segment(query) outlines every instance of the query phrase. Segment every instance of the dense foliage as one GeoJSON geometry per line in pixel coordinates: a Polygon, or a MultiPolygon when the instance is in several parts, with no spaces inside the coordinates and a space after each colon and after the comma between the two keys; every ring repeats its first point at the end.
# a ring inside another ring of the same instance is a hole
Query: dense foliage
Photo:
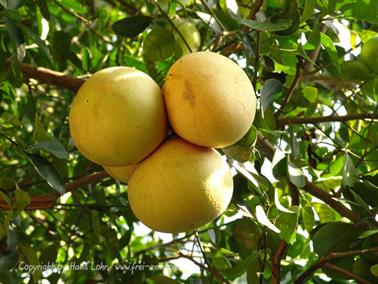
{"type": "MultiPolygon", "coordinates": [[[[374,0],[254,0],[204,1],[182,0],[167,1],[69,0],[0,0],[0,233],[0,283],[7,283],[50,283],[177,283],[325,283],[332,279],[333,283],[378,283],[378,75],[359,59],[360,48],[370,39],[378,35],[378,2],[374,0]],[[88,161],[74,147],[69,135],[67,116],[75,92],[87,76],[103,68],[120,65],[132,66],[149,74],[162,86],[169,66],[192,47],[190,33],[182,36],[175,26],[179,17],[191,21],[200,32],[201,39],[200,50],[216,51],[236,61],[250,77],[258,97],[258,111],[252,128],[239,143],[222,150],[235,170],[235,190],[231,205],[222,217],[194,232],[172,236],[143,229],[128,207],[127,186],[108,177],[101,167],[88,161]],[[51,264],[50,270],[36,266],[51,264]]],[[[378,46],[370,51],[372,63],[378,57],[378,46]]]]}

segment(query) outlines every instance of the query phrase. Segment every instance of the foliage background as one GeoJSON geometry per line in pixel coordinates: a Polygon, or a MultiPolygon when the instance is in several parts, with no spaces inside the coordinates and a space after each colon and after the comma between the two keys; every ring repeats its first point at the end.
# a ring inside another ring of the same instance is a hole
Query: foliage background
{"type": "Polygon", "coordinates": [[[373,72],[349,67],[343,61],[358,59],[359,47],[378,33],[378,2],[373,0],[326,0],[184,1],[52,0],[1,0],[0,17],[0,210],[0,283],[11,283],[72,283],[281,283],[378,283],[378,228],[377,224],[378,184],[378,75],[373,72]],[[144,230],[145,235],[137,234],[135,228],[141,227],[128,206],[126,186],[108,178],[100,166],[91,163],[78,153],[69,137],[67,114],[76,90],[89,75],[103,68],[119,65],[133,66],[149,74],[162,86],[168,67],[183,53],[173,35],[172,19],[178,16],[192,20],[200,31],[202,40],[201,49],[219,52],[238,62],[249,75],[257,93],[259,109],[252,129],[238,144],[222,150],[237,171],[233,201],[225,215],[195,232],[172,237],[144,230]],[[28,273],[19,264],[82,264],[106,264],[107,269],[69,270],[28,273]],[[159,265],[159,270],[151,269],[120,271],[115,266],[133,264],[159,265]],[[173,259],[184,259],[198,267],[197,271],[185,274],[173,259]],[[341,32],[350,37],[340,43],[341,32]]]}

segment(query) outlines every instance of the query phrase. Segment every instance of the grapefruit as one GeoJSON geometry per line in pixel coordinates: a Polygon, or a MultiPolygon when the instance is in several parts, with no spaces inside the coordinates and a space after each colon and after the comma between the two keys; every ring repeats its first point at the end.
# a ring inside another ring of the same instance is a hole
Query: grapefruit
{"type": "Polygon", "coordinates": [[[121,167],[103,166],[104,170],[113,178],[122,182],[127,183],[130,179],[133,172],[135,170],[136,164],[134,164],[130,165],[121,167]]]}
{"type": "Polygon", "coordinates": [[[152,154],[138,165],[129,181],[128,196],[132,211],[140,221],[153,230],[170,233],[186,232],[206,224],[222,214],[227,208],[231,200],[233,189],[233,181],[231,172],[227,163],[218,152],[213,149],[197,146],[187,142],[180,138],[174,137],[167,140],[152,154]]]}
{"type": "Polygon", "coordinates": [[[163,140],[167,134],[167,124],[163,99],[159,86],[146,74],[133,68],[125,67],[112,67],[100,71],[91,76],[81,87],[73,101],[69,115],[69,128],[74,143],[80,152],[90,160],[96,163],[107,166],[123,166],[136,163],[151,153],[163,140]]]}
{"type": "Polygon", "coordinates": [[[177,134],[189,142],[202,146],[219,148],[228,146],[235,143],[245,135],[251,126],[255,116],[256,104],[256,99],[253,87],[247,75],[236,63],[224,56],[211,52],[195,52],[182,57],[172,65],[168,73],[163,90],[169,121],[177,134]]]}

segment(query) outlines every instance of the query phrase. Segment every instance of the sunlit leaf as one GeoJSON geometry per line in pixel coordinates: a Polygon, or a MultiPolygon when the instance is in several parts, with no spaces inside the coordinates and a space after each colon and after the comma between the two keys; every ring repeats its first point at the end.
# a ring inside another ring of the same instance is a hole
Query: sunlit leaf
{"type": "Polygon", "coordinates": [[[256,205],[256,217],[259,223],[265,226],[276,233],[280,233],[280,229],[277,228],[268,218],[262,206],[258,205],[257,207],[256,205]]]}

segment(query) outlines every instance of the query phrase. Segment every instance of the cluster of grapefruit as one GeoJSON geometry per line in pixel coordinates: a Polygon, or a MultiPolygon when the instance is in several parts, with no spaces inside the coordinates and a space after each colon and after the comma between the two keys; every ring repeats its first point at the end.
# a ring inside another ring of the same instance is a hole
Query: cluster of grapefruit
{"type": "Polygon", "coordinates": [[[82,86],[73,101],[69,116],[70,132],[74,143],[80,152],[90,160],[103,166],[110,175],[119,180],[128,183],[128,198],[131,208],[138,219],[153,230],[174,233],[190,231],[212,221],[223,213],[230,203],[233,191],[233,181],[231,171],[226,161],[214,148],[221,148],[233,144],[243,137],[251,126],[255,115],[256,99],[252,85],[248,77],[238,64],[224,56],[211,52],[195,52],[184,56],[174,63],[169,70],[162,90],[147,74],[130,67],[114,67],[101,70],[90,77],[82,86]]]}

